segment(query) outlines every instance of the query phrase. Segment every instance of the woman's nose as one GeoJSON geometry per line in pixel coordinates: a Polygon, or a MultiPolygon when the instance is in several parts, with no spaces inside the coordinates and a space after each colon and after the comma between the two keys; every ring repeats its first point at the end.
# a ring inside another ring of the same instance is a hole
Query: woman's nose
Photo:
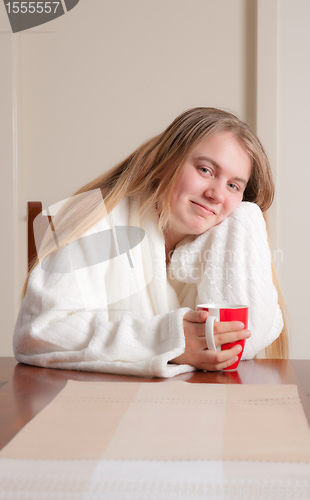
{"type": "Polygon", "coordinates": [[[211,199],[213,202],[218,203],[223,203],[224,199],[224,187],[221,183],[214,180],[209,185],[204,194],[205,194],[206,198],[211,199]]]}

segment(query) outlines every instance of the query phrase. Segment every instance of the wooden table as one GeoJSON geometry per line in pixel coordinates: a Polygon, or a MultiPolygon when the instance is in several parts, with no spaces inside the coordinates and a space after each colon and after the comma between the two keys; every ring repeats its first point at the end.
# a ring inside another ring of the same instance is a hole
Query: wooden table
{"type": "Polygon", "coordinates": [[[227,384],[231,383],[256,384],[296,384],[307,419],[310,426],[310,360],[253,360],[240,363],[238,371],[234,372],[193,372],[177,376],[172,379],[147,379],[135,377],[93,373],[40,368],[17,363],[14,358],[6,357],[0,357],[0,449],[4,446],[33,418],[62,390],[68,380],[83,381],[108,381],[115,382],[119,381],[163,383],[168,380],[184,380],[190,383],[222,383],[227,384]]]}

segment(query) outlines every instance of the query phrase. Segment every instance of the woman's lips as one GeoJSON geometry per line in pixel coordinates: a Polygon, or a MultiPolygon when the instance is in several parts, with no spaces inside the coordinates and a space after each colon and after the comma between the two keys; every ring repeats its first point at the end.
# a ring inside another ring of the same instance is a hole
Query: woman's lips
{"type": "Polygon", "coordinates": [[[204,205],[202,205],[193,201],[191,201],[191,203],[200,209],[204,214],[209,215],[216,215],[214,211],[206,206],[204,205]]]}

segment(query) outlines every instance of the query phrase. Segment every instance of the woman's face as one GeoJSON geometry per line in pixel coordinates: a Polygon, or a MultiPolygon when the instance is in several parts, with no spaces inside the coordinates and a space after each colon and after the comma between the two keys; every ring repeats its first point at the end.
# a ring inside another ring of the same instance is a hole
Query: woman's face
{"type": "Polygon", "coordinates": [[[222,132],[201,141],[190,155],[185,164],[174,188],[171,199],[170,228],[166,235],[168,246],[172,248],[187,235],[199,235],[221,222],[227,217],[238,207],[242,200],[244,191],[251,174],[252,160],[239,140],[231,132],[222,132]]]}

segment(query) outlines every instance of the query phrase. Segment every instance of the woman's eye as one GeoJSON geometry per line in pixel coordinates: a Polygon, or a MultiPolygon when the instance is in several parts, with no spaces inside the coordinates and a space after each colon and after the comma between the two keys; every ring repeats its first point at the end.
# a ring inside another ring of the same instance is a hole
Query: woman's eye
{"type": "Polygon", "coordinates": [[[204,174],[209,175],[207,176],[212,176],[213,174],[212,175],[212,170],[207,167],[199,167],[199,170],[204,174]]]}
{"type": "Polygon", "coordinates": [[[231,183],[230,182],[229,187],[236,191],[239,191],[240,189],[238,185],[231,183]]]}

